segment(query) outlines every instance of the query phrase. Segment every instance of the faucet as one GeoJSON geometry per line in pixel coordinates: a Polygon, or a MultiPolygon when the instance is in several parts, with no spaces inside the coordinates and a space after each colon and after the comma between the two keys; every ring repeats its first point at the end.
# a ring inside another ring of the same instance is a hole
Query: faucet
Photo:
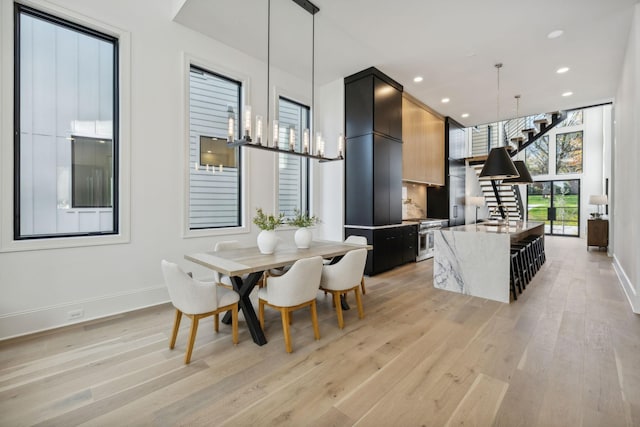
{"type": "MultiPolygon", "coordinates": [[[[491,213],[491,216],[497,216],[499,213],[500,215],[500,207],[505,208],[505,205],[499,204],[497,205],[496,205],[491,213]]],[[[507,218],[502,218],[502,222],[509,226],[509,210],[507,209],[505,209],[506,217],[507,218]]]]}

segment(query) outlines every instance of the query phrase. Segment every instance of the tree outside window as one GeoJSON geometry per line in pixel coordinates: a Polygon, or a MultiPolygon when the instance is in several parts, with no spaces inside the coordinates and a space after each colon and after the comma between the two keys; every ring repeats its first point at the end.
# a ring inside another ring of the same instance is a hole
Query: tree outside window
{"type": "Polygon", "coordinates": [[[556,135],[556,174],[563,174],[582,173],[583,169],[582,159],[583,139],[583,131],[579,131],[575,132],[571,132],[556,135]]]}
{"type": "Polygon", "coordinates": [[[545,135],[525,149],[525,163],[531,175],[547,175],[549,172],[549,139],[547,135],[545,135]]]}

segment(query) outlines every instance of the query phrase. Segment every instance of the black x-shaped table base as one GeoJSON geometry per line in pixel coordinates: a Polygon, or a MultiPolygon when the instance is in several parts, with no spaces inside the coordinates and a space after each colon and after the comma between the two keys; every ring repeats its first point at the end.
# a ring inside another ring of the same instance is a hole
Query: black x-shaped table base
{"type": "MultiPolygon", "coordinates": [[[[244,312],[244,317],[253,340],[257,345],[263,345],[267,343],[264,333],[260,325],[254,309],[249,297],[251,292],[263,274],[263,272],[252,272],[244,281],[241,277],[235,276],[231,277],[231,281],[234,289],[240,296],[239,305],[239,309],[244,312]]],[[[231,324],[231,313],[227,312],[221,321],[226,324],[231,324]]]]}

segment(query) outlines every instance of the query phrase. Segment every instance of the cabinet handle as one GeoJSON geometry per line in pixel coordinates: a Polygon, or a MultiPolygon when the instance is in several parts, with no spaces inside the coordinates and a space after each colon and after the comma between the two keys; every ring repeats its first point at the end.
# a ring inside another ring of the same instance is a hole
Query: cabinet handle
{"type": "Polygon", "coordinates": [[[457,218],[458,214],[457,216],[457,210],[458,206],[456,205],[454,205],[453,208],[453,217],[456,218],[457,218]]]}

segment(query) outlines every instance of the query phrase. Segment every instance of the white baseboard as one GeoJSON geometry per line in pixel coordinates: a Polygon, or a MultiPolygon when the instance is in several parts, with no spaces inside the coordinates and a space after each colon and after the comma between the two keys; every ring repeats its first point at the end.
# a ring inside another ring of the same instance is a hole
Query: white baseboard
{"type": "Polygon", "coordinates": [[[0,340],[6,339],[88,321],[160,304],[170,301],[166,286],[162,285],[107,296],[94,298],[51,306],[27,311],[11,313],[0,316],[0,340]],[[82,315],[69,321],[69,313],[82,311],[82,315]]]}
{"type": "Polygon", "coordinates": [[[619,280],[631,306],[633,312],[640,315],[640,296],[636,293],[635,286],[631,282],[629,278],[620,264],[616,256],[614,254],[613,259],[613,265],[619,280]]]}

